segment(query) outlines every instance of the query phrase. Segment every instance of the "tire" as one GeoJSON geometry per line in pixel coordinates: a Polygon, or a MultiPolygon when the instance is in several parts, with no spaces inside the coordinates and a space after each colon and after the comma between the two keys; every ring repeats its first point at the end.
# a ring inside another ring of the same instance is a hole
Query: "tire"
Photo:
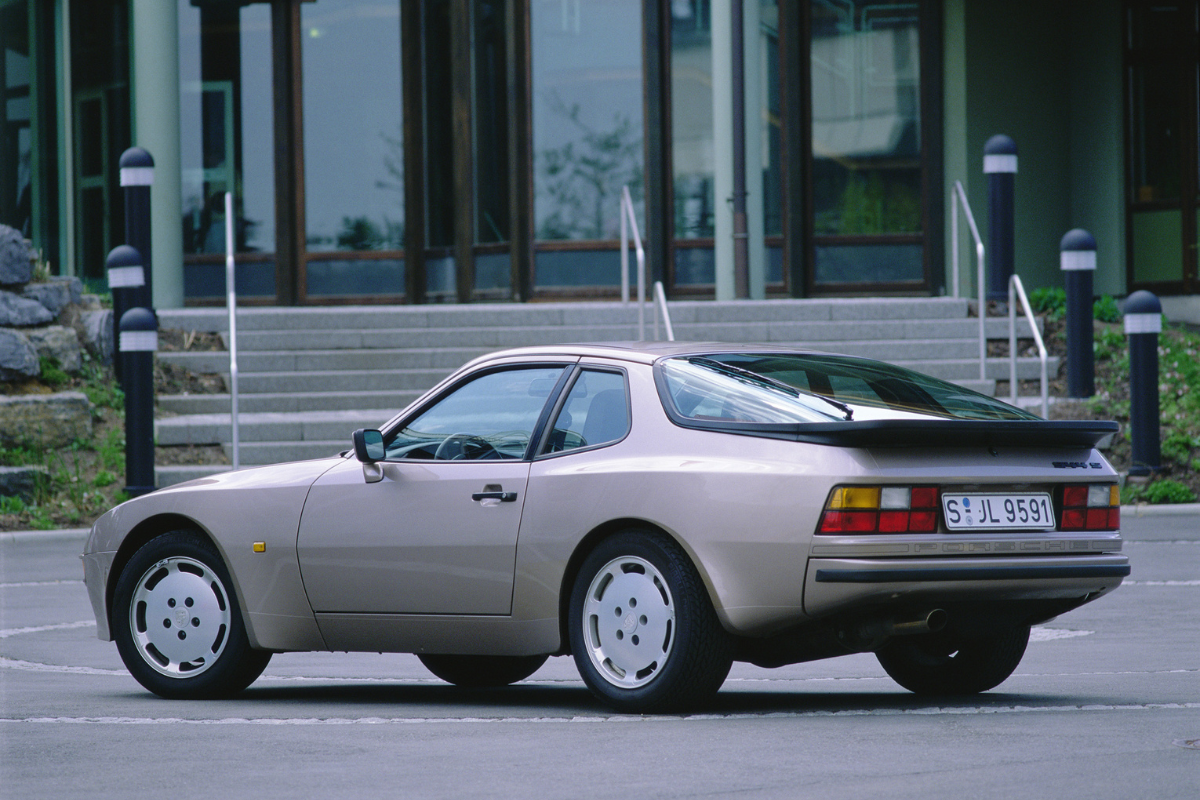
{"type": "Polygon", "coordinates": [[[955,638],[939,634],[893,639],[876,653],[882,668],[901,686],[917,694],[931,696],[945,696],[975,694],[994,688],[1008,678],[1020,663],[1028,643],[1030,628],[1024,625],[1002,629],[985,638],[955,638]]]}
{"type": "Polygon", "coordinates": [[[202,699],[232,696],[249,686],[266,668],[272,653],[250,648],[238,602],[226,567],[212,544],[195,531],[180,530],[160,535],[141,547],[122,571],[116,587],[113,610],[113,632],[121,658],[134,678],[151,692],[169,699],[202,699]]]}
{"type": "Polygon", "coordinates": [[[526,656],[435,655],[419,654],[418,658],[425,667],[437,677],[456,686],[467,688],[497,688],[521,681],[535,673],[548,659],[548,655],[526,656]]]}
{"type": "Polygon", "coordinates": [[[568,624],[571,649],[582,679],[599,699],[618,710],[635,713],[681,711],[710,699],[719,690],[732,665],[733,639],[720,625],[705,586],[684,551],[670,538],[647,531],[625,531],[603,541],[585,559],[572,591],[568,624]]]}

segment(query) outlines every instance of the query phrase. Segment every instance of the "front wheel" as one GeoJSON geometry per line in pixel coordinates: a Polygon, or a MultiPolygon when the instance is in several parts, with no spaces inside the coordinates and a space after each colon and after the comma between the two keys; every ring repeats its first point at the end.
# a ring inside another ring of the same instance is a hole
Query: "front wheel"
{"type": "Polygon", "coordinates": [[[942,633],[893,639],[876,653],[877,659],[886,672],[900,685],[917,694],[932,696],[948,696],[980,693],[998,686],[1013,673],[1024,655],[1030,633],[1030,626],[1021,625],[997,631],[984,638],[957,638],[942,633]]]}
{"type": "Polygon", "coordinates": [[[673,540],[652,532],[626,531],[605,540],[585,559],[572,591],[569,616],[569,636],[574,659],[585,682],[597,697],[620,710],[637,713],[682,710],[712,697],[724,681],[732,664],[733,640],[721,626],[704,585],[686,554],[673,540]]]}
{"type": "Polygon", "coordinates": [[[441,655],[419,654],[418,658],[427,669],[440,679],[457,686],[468,688],[492,688],[505,686],[528,678],[546,662],[548,656],[491,656],[469,655],[441,655]]]}
{"type": "Polygon", "coordinates": [[[243,690],[263,672],[272,654],[251,648],[227,569],[212,544],[196,532],[183,530],[157,536],[139,549],[121,573],[116,587],[113,610],[113,631],[119,653],[133,677],[151,692],[170,699],[197,699],[229,696],[243,690]]]}

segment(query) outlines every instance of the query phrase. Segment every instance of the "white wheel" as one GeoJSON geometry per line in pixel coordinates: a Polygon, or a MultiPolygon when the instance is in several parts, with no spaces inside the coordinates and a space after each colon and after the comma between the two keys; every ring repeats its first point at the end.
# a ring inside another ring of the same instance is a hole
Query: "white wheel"
{"type": "Polygon", "coordinates": [[[675,605],[665,578],[649,561],[635,556],[622,556],[609,562],[593,577],[584,600],[583,636],[592,665],[613,686],[624,689],[638,688],[652,681],[667,662],[674,642],[675,626],[675,605]]]}
{"type": "Polygon", "coordinates": [[[227,591],[218,577],[204,564],[192,558],[172,557],[156,563],[137,581],[129,611],[129,624],[139,653],[150,668],[169,678],[200,675],[218,661],[228,640],[231,617],[227,591]]]}

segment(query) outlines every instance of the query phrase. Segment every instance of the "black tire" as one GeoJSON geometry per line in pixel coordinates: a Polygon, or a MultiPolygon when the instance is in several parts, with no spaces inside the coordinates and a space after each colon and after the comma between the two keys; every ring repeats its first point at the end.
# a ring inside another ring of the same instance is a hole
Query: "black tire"
{"type": "Polygon", "coordinates": [[[460,687],[469,688],[493,688],[506,686],[525,679],[535,673],[548,659],[548,655],[528,656],[441,655],[418,654],[418,658],[427,669],[440,679],[460,687]]]}
{"type": "Polygon", "coordinates": [[[168,699],[205,699],[231,696],[247,688],[266,668],[272,653],[251,648],[227,568],[210,541],[194,531],[182,530],[159,535],[141,547],[122,571],[117,583],[112,614],[113,633],[121,658],[135,679],[151,692],[168,699]]]}
{"type": "Polygon", "coordinates": [[[571,650],[584,682],[599,699],[619,710],[634,713],[669,712],[689,709],[712,698],[725,680],[732,663],[733,639],[721,626],[704,585],[686,553],[668,537],[648,531],[629,530],[602,541],[584,560],[572,591],[568,623],[571,650]]]}
{"type": "Polygon", "coordinates": [[[1006,680],[1018,666],[1026,649],[1030,632],[1029,626],[1024,625],[1001,629],[989,636],[977,638],[956,638],[943,634],[895,638],[876,653],[882,668],[900,685],[917,694],[931,696],[947,696],[973,694],[989,690],[1006,680]]]}

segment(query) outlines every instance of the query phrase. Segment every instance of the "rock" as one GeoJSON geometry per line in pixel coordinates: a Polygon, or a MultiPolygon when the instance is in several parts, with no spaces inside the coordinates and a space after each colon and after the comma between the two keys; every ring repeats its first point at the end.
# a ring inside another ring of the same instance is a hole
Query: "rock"
{"type": "Polygon", "coordinates": [[[18,331],[6,328],[0,328],[0,381],[13,381],[40,375],[40,364],[36,350],[25,335],[18,331]]]}
{"type": "Polygon", "coordinates": [[[0,446],[10,447],[24,444],[39,445],[43,447],[60,447],[68,445],[76,439],[89,439],[92,432],[91,404],[82,392],[62,392],[44,395],[0,396],[0,446]]]}
{"type": "Polygon", "coordinates": [[[38,302],[54,315],[58,315],[64,307],[72,303],[79,304],[82,299],[82,283],[78,278],[70,277],[56,277],[47,282],[30,284],[25,287],[22,293],[23,297],[38,302]]]}
{"type": "Polygon", "coordinates": [[[28,283],[33,277],[33,260],[36,256],[32,247],[17,230],[5,225],[0,225],[0,285],[14,287],[28,283]]]}
{"type": "Polygon", "coordinates": [[[10,292],[0,290],[0,326],[15,327],[26,327],[43,324],[52,320],[55,315],[38,301],[19,296],[10,292]]]}
{"type": "Polygon", "coordinates": [[[57,325],[23,331],[27,338],[36,350],[38,356],[56,359],[61,369],[72,374],[78,373],[82,367],[82,350],[76,332],[72,329],[57,325]]]}
{"type": "Polygon", "coordinates": [[[9,497],[18,497],[26,503],[32,503],[39,484],[46,482],[48,478],[45,466],[0,466],[0,496],[9,497]]]}
{"type": "Polygon", "coordinates": [[[97,360],[104,364],[109,364],[112,360],[114,344],[112,319],[113,313],[111,309],[88,310],[81,313],[77,324],[77,328],[84,346],[97,360]]]}

